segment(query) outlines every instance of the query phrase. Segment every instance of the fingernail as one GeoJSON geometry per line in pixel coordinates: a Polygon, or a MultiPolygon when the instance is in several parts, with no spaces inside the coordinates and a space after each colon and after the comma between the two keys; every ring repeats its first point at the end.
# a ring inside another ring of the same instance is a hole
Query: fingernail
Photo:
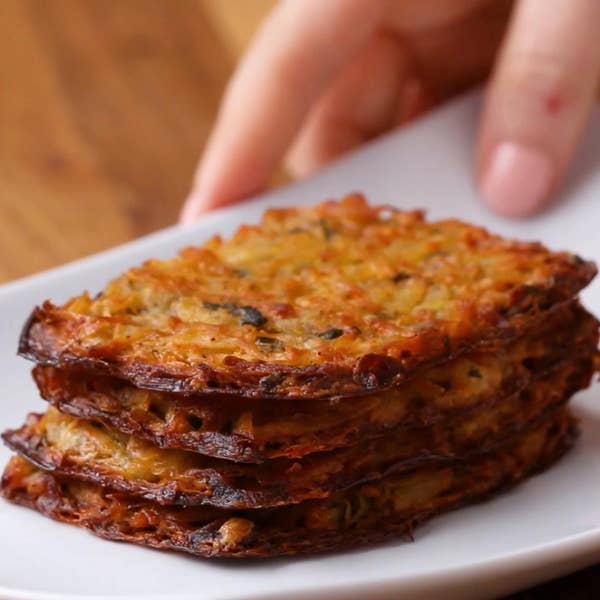
{"type": "Polygon", "coordinates": [[[480,191],[484,199],[491,209],[500,214],[511,217],[521,217],[530,215],[540,210],[550,190],[553,177],[553,164],[549,157],[542,152],[526,146],[511,142],[505,142],[498,145],[494,151],[481,181],[480,191]]]}
{"type": "Polygon", "coordinates": [[[180,212],[179,221],[182,224],[188,224],[196,221],[201,214],[206,211],[205,203],[197,195],[191,195],[186,200],[180,212]]]}

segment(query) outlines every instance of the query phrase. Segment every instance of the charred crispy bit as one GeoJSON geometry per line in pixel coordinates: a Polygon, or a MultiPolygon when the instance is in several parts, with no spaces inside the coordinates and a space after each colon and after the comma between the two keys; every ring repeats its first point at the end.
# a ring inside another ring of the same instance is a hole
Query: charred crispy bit
{"type": "Polygon", "coordinates": [[[517,483],[532,473],[547,466],[560,457],[571,444],[575,434],[574,421],[562,411],[526,434],[518,436],[503,448],[466,463],[430,465],[360,485],[322,500],[309,500],[296,505],[270,509],[235,511],[204,507],[165,507],[103,489],[98,485],[61,477],[38,469],[20,457],[12,458],[2,477],[1,492],[9,500],[35,509],[57,520],[82,526],[105,538],[131,542],[156,548],[187,552],[198,556],[259,557],[321,552],[372,543],[394,536],[409,535],[417,524],[441,512],[484,498],[500,489],[517,483]]]}
{"type": "Polygon", "coordinates": [[[194,505],[206,504],[224,508],[257,508],[296,503],[311,498],[324,498],[332,492],[424,463],[466,459],[500,445],[512,435],[535,425],[550,412],[565,403],[573,393],[588,385],[593,371],[592,358],[565,360],[548,375],[521,392],[500,401],[490,409],[430,426],[390,432],[387,436],[339,450],[308,455],[299,460],[277,459],[259,465],[235,463],[206,457],[182,450],[161,449],[139,439],[112,431],[93,421],[86,421],[62,414],[51,407],[45,415],[30,415],[26,424],[20,429],[7,432],[2,436],[8,445],[34,463],[59,475],[95,482],[113,489],[163,504],[194,505]]]}
{"type": "Polygon", "coordinates": [[[97,420],[121,432],[144,438],[160,447],[183,448],[211,456],[243,462],[259,462],[276,457],[299,458],[310,453],[331,450],[383,435],[389,430],[431,424],[491,406],[500,399],[521,390],[567,357],[579,356],[584,363],[594,353],[598,343],[598,322],[575,303],[555,311],[540,327],[494,352],[472,352],[445,364],[425,370],[399,387],[384,392],[336,401],[323,399],[264,401],[222,396],[191,396],[138,389],[115,378],[50,367],[35,367],[34,376],[43,397],[62,411],[80,417],[97,420]]]}
{"type": "Polygon", "coordinates": [[[361,196],[350,196],[338,202],[329,201],[310,208],[270,209],[259,225],[242,227],[228,242],[216,237],[198,248],[187,248],[171,261],[151,260],[113,280],[95,300],[86,293],[59,307],[47,302],[34,311],[21,337],[20,354],[44,364],[62,367],[77,366],[123,378],[137,386],[175,392],[216,393],[275,398],[348,396],[385,389],[404,380],[418,368],[451,358],[480,343],[513,338],[554,306],[572,299],[595,275],[596,267],[567,253],[552,253],[539,244],[504,240],[482,229],[453,220],[427,223],[420,212],[402,212],[387,206],[369,206],[361,196]],[[257,343],[257,328],[261,337],[277,339],[281,347],[257,343]]]}

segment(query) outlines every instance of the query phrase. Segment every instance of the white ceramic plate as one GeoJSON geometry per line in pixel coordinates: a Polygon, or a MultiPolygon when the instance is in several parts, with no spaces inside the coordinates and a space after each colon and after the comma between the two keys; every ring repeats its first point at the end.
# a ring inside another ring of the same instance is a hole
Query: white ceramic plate
{"type": "MultiPolygon", "coordinates": [[[[588,565],[600,559],[600,385],[576,397],[575,404],[583,420],[583,435],[575,450],[554,468],[499,498],[437,518],[417,531],[415,543],[394,542],[378,547],[311,558],[257,562],[206,561],[101,540],[84,531],[46,519],[31,511],[0,501],[0,598],[71,600],[77,598],[248,600],[253,599],[427,597],[490,598],[588,565]]],[[[433,217],[455,216],[486,225],[504,234],[543,241],[555,248],[568,248],[590,258],[600,259],[598,224],[600,220],[600,113],[596,114],[594,126],[564,192],[566,202],[545,215],[527,223],[510,222],[491,216],[477,201],[472,184],[470,165],[478,98],[471,95],[341,161],[317,177],[252,203],[210,215],[189,228],[173,228],[110,251],[0,288],[0,379],[3,389],[0,429],[19,424],[28,410],[44,408],[29,377],[30,364],[14,355],[21,325],[34,304],[48,297],[60,301],[85,289],[96,291],[111,277],[147,257],[172,255],[182,245],[198,242],[217,232],[227,234],[243,221],[255,221],[266,205],[312,202],[359,189],[376,201],[393,203],[407,208],[426,207],[433,217]]],[[[600,284],[595,284],[584,294],[587,305],[600,314],[600,284]]],[[[8,459],[8,450],[1,449],[0,463],[8,459]]]]}

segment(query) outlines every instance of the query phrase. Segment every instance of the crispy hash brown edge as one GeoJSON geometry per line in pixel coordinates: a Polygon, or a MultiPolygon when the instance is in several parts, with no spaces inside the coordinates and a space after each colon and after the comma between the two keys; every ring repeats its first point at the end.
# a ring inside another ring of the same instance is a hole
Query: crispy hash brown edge
{"type": "MultiPolygon", "coordinates": [[[[94,436],[94,431],[83,421],[54,413],[68,436],[68,427],[81,427],[80,432],[73,442],[75,451],[82,445],[86,450],[86,458],[74,459],[65,451],[52,444],[44,427],[44,415],[31,414],[22,428],[5,432],[2,437],[7,445],[36,465],[61,477],[72,477],[161,504],[186,506],[203,505],[234,509],[271,507],[296,503],[309,499],[324,498],[334,492],[425,464],[469,459],[500,446],[510,437],[533,428],[568,401],[572,394],[588,385],[594,369],[593,358],[572,357],[554,366],[549,374],[521,392],[500,401],[489,412],[477,413],[428,427],[417,428],[403,432],[390,432],[388,436],[345,449],[309,455],[298,461],[281,459],[256,465],[235,463],[198,456],[181,450],[170,462],[168,452],[150,446],[145,462],[149,462],[158,451],[158,464],[168,464],[169,475],[154,481],[155,471],[148,472],[149,477],[128,476],[124,466],[119,470],[97,461],[91,451],[95,444],[86,442],[85,434],[94,436]]],[[[99,453],[119,456],[118,450],[107,447],[99,453]]],[[[138,461],[143,456],[143,448],[133,450],[138,461]]],[[[123,441],[127,449],[130,442],[123,441]]]]}
{"type": "MultiPolygon", "coordinates": [[[[443,467],[451,473],[450,487],[420,498],[413,506],[400,512],[382,508],[377,512],[360,512],[360,494],[376,493],[378,484],[384,490],[389,478],[351,490],[332,499],[313,501],[278,509],[237,512],[188,508],[168,509],[106,491],[92,484],[72,483],[51,473],[40,471],[20,457],[13,457],[4,472],[0,490],[3,496],[14,503],[29,507],[56,520],[81,526],[104,538],[133,543],[158,549],[179,551],[202,557],[271,557],[304,553],[319,553],[376,543],[394,537],[410,537],[415,526],[440,513],[483,500],[495,493],[515,485],[527,477],[550,466],[572,446],[577,430],[574,419],[564,411],[530,433],[520,437],[504,450],[484,455],[474,462],[443,467]],[[316,515],[318,528],[310,520],[316,515]],[[325,524],[335,517],[333,525],[325,524]]],[[[429,470],[428,480],[438,472],[429,470]]]]}
{"type": "MultiPolygon", "coordinates": [[[[97,420],[110,428],[145,439],[162,448],[181,448],[209,456],[239,462],[258,463],[277,458],[300,458],[311,453],[328,451],[385,435],[391,430],[429,425],[448,418],[454,418],[492,406],[498,401],[523,389],[533,381],[543,376],[565,357],[579,356],[582,360],[596,352],[598,344],[598,321],[578,304],[574,303],[554,313],[540,328],[528,333],[528,339],[541,339],[547,355],[533,359],[533,355],[509,376],[503,377],[495,393],[483,393],[468,402],[454,400],[439,406],[429,401],[410,403],[403,417],[374,424],[359,411],[357,419],[347,419],[345,406],[352,413],[352,406],[363,398],[351,398],[335,402],[335,410],[340,411],[340,425],[331,424],[320,430],[311,429],[308,433],[288,435],[276,440],[264,439],[253,431],[255,419],[267,423],[268,416],[261,417],[262,403],[257,400],[197,397],[151,391],[148,407],[126,408],[120,398],[123,393],[127,394],[127,384],[113,378],[99,378],[89,374],[39,366],[34,367],[33,375],[43,398],[62,412],[85,419],[97,420]],[[230,425],[238,422],[242,424],[240,433],[230,425]]],[[[278,420],[287,414],[296,415],[299,404],[294,400],[282,400],[275,405],[267,404],[268,412],[276,405],[278,420]]],[[[319,400],[313,402],[315,411],[329,410],[330,404],[319,400]]],[[[302,406],[311,406],[310,401],[302,400],[302,406]]],[[[392,394],[392,390],[380,394],[392,394]]]]}
{"type": "MultiPolygon", "coordinates": [[[[397,347],[384,354],[373,352],[357,356],[352,364],[343,352],[334,361],[297,366],[259,360],[245,360],[233,355],[225,356],[218,364],[207,359],[192,365],[175,363],[164,364],[149,357],[141,358],[106,349],[101,354],[96,347],[74,351],[61,348],[61,333],[76,341],[78,327],[85,327],[85,322],[64,315],[59,308],[48,302],[34,309],[23,330],[19,345],[19,354],[40,364],[61,367],[77,367],[126,379],[137,387],[173,392],[208,394],[224,393],[249,397],[296,398],[347,396],[386,389],[401,382],[420,368],[448,360],[483,343],[505,340],[519,335],[535,320],[546,316],[548,309],[571,299],[592,280],[597,271],[595,264],[566,253],[551,253],[537,243],[510,242],[473,227],[485,241],[492,240],[523,253],[523,260],[527,259],[526,252],[547,252],[545,279],[533,284],[515,285],[502,304],[463,306],[464,315],[455,315],[454,323],[462,323],[451,336],[441,330],[440,324],[433,321],[413,336],[396,343],[397,347]]],[[[363,200],[354,201],[366,215],[377,219],[382,211],[405,214],[393,208],[370,206],[363,200]]],[[[343,203],[325,203],[314,208],[315,214],[326,213],[327,207],[342,205],[343,203]]],[[[281,215],[299,213],[298,209],[281,209],[281,215]]]]}

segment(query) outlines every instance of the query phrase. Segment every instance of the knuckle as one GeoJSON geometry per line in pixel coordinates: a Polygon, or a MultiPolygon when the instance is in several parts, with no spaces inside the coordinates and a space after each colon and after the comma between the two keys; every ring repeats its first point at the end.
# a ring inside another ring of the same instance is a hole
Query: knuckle
{"type": "Polygon", "coordinates": [[[585,95],[585,85],[586,77],[574,62],[551,52],[539,52],[515,53],[506,57],[506,62],[509,66],[505,69],[505,73],[499,79],[498,83],[513,95],[535,105],[535,107],[555,116],[567,110],[576,108],[585,95]]]}

